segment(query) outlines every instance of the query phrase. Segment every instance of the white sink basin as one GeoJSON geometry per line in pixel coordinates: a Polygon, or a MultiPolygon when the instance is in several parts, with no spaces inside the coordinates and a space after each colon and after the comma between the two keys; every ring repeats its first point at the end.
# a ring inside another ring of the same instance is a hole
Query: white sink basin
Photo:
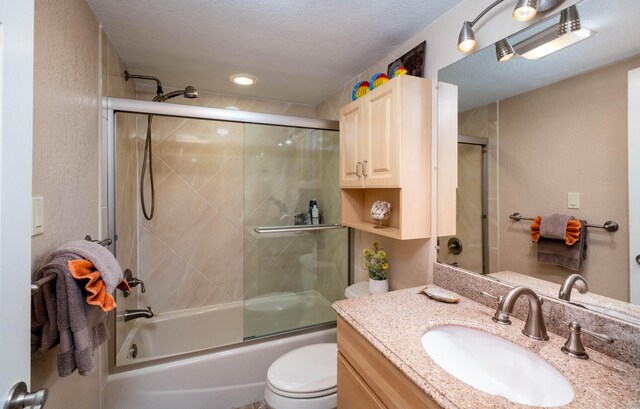
{"type": "Polygon", "coordinates": [[[534,406],[551,407],[565,405],[573,400],[574,394],[572,386],[562,374],[539,356],[503,338],[470,328],[457,326],[444,326],[431,329],[422,336],[422,346],[431,358],[447,372],[464,382],[482,391],[505,398],[516,403],[534,406]]]}

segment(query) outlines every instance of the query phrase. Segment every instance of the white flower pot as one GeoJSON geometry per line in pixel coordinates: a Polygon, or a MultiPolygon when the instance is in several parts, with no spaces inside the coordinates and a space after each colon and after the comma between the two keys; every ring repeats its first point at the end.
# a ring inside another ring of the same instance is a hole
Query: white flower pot
{"type": "Polygon", "coordinates": [[[376,294],[385,293],[389,291],[388,283],[388,279],[382,280],[376,280],[369,278],[369,283],[368,287],[370,295],[371,294],[376,294]]]}

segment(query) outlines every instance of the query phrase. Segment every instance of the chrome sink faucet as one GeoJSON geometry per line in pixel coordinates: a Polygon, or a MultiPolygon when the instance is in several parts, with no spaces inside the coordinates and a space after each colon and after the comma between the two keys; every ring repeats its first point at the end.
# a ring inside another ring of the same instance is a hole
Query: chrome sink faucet
{"type": "Polygon", "coordinates": [[[569,276],[564,280],[559,291],[558,298],[562,299],[566,301],[570,301],[571,292],[574,287],[582,294],[588,293],[589,289],[588,285],[585,279],[581,275],[576,273],[569,276]]]}
{"type": "Polygon", "coordinates": [[[525,286],[519,286],[513,288],[507,292],[499,304],[493,319],[497,323],[507,325],[511,324],[510,315],[512,314],[515,303],[520,296],[524,295],[528,297],[529,303],[529,311],[523,331],[523,334],[531,338],[539,340],[548,340],[549,338],[547,334],[543,318],[541,305],[542,301],[533,290],[525,286]]]}
{"type": "Polygon", "coordinates": [[[155,314],[152,312],[151,307],[147,307],[147,309],[126,310],[124,314],[124,321],[126,322],[134,319],[143,318],[149,319],[154,317],[155,314]]]}

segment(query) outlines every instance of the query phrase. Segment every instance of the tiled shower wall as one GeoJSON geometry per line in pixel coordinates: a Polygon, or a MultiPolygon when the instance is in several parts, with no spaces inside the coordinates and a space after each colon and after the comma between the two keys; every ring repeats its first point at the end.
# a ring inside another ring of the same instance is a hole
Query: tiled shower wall
{"type": "MultiPolygon", "coordinates": [[[[155,215],[152,221],[145,220],[140,209],[137,189],[147,124],[145,115],[118,114],[121,148],[117,154],[137,158],[137,163],[120,160],[118,168],[118,213],[119,246],[138,250],[138,265],[129,264],[136,275],[146,282],[146,294],[140,294],[139,307],[151,306],[154,311],[165,312],[237,301],[264,293],[316,289],[330,301],[342,298],[347,278],[347,231],[336,231],[299,235],[292,238],[255,238],[254,226],[293,224],[293,215],[305,210],[311,197],[318,200],[324,223],[340,223],[338,178],[338,133],[265,126],[236,124],[232,123],[162,117],[153,117],[153,159],[156,201],[155,215]],[[138,244],[128,239],[131,229],[137,229],[138,244]],[[289,138],[295,143],[277,145],[289,138]],[[242,239],[245,225],[247,241],[242,239]],[[312,277],[312,264],[317,267],[312,277]],[[245,249],[248,257],[243,261],[245,249]]],[[[171,102],[212,107],[311,117],[315,115],[315,107],[304,105],[200,92],[200,99],[174,98],[171,102]]],[[[138,89],[138,99],[150,100],[153,94],[144,86],[138,89]]],[[[147,204],[151,198],[147,189],[147,204]]]]}
{"type": "Polygon", "coordinates": [[[294,214],[307,212],[309,199],[316,199],[320,210],[323,224],[340,224],[340,207],[338,183],[339,136],[338,132],[266,126],[246,125],[245,180],[245,271],[247,299],[275,292],[301,292],[309,290],[317,290],[329,301],[341,299],[347,284],[347,235],[345,230],[297,234],[280,234],[258,235],[253,229],[258,226],[294,225],[294,214]]]}
{"type": "MultiPolygon", "coordinates": [[[[132,199],[138,211],[137,225],[139,237],[139,275],[146,285],[146,294],[140,294],[140,306],[151,306],[156,312],[166,312],[208,305],[225,303],[242,299],[242,247],[243,195],[242,186],[243,125],[155,116],[152,127],[155,192],[155,216],[149,221],[143,217],[137,194],[132,199]]],[[[138,164],[136,178],[139,178],[147,126],[146,116],[137,115],[138,164]]],[[[146,205],[150,209],[151,197],[148,187],[146,193],[146,205]]],[[[150,186],[147,178],[144,186],[150,186]]]]}

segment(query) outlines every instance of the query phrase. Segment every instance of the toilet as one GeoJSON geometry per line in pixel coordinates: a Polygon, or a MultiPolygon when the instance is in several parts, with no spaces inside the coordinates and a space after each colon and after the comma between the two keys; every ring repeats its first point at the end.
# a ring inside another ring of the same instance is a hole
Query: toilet
{"type": "Polygon", "coordinates": [[[265,389],[265,400],[273,409],[331,409],[336,408],[337,373],[337,343],[324,343],[310,345],[298,348],[283,355],[272,364],[268,371],[265,389]]]}
{"type": "MultiPolygon", "coordinates": [[[[268,369],[264,398],[267,404],[274,409],[335,409],[337,405],[337,343],[323,343],[310,345],[298,348],[287,353],[278,358],[268,369]]],[[[368,284],[364,282],[349,286],[345,291],[345,297],[352,298],[368,295],[368,284]]]]}

